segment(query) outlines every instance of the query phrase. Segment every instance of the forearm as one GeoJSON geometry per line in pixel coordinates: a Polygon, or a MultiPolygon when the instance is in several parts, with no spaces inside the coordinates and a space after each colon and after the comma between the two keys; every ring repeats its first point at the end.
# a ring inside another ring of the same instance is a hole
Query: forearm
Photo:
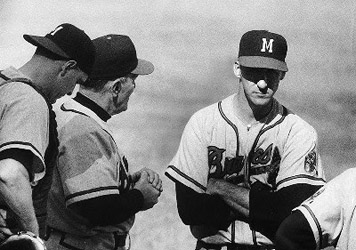
{"type": "Polygon", "coordinates": [[[208,183],[208,187],[207,192],[212,195],[220,197],[234,212],[239,220],[247,220],[249,216],[249,189],[242,186],[238,186],[234,184],[229,183],[223,180],[211,178],[208,183]]]}
{"type": "Polygon", "coordinates": [[[2,199],[13,213],[14,213],[19,224],[20,229],[30,231],[38,235],[38,224],[36,218],[32,200],[32,191],[29,180],[29,176],[27,171],[23,165],[19,162],[15,160],[11,159],[4,159],[0,161],[0,194],[2,199]]]}

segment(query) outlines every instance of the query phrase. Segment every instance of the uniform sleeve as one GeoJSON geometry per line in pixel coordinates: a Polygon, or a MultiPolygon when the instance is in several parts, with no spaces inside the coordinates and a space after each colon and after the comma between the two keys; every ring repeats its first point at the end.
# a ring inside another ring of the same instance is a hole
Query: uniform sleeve
{"type": "Polygon", "coordinates": [[[297,184],[291,185],[275,192],[271,191],[270,187],[257,181],[251,186],[250,199],[249,223],[251,228],[262,233],[272,240],[274,239],[277,230],[283,220],[291,213],[292,209],[299,205],[308,197],[317,191],[321,186],[317,186],[305,184],[297,184]]]}
{"type": "Polygon", "coordinates": [[[350,199],[350,194],[355,193],[356,189],[355,181],[356,169],[349,169],[344,172],[330,181],[321,189],[309,198],[294,210],[300,211],[305,217],[313,232],[315,240],[319,249],[332,245],[341,240],[340,234],[343,232],[343,234],[347,235],[347,227],[349,223],[348,219],[351,218],[354,212],[355,204],[354,199],[350,199]]]}
{"type": "Polygon", "coordinates": [[[180,217],[185,225],[208,225],[213,226],[219,228],[226,229],[230,225],[231,221],[229,218],[231,210],[220,197],[216,196],[212,196],[207,194],[202,193],[198,193],[182,184],[178,182],[176,184],[176,188],[177,206],[180,217]]]}
{"type": "Polygon", "coordinates": [[[165,174],[174,181],[179,182],[199,193],[205,192],[209,170],[208,164],[207,145],[206,140],[207,136],[203,129],[203,119],[200,119],[201,115],[196,114],[191,117],[183,132],[179,147],[177,152],[166,171],[165,174]]]}
{"type": "Polygon", "coordinates": [[[74,209],[78,210],[80,214],[86,218],[95,226],[104,226],[113,225],[124,222],[141,210],[144,200],[142,193],[138,189],[133,189],[123,194],[117,195],[107,195],[85,200],[78,202],[74,203],[71,205],[74,209]]]}
{"type": "Polygon", "coordinates": [[[100,128],[94,126],[90,126],[90,118],[86,120],[82,120],[72,123],[61,129],[60,134],[60,142],[59,165],[58,169],[62,184],[67,207],[73,203],[105,195],[119,194],[118,183],[119,166],[113,157],[115,157],[113,145],[108,134],[100,128]]]}
{"type": "Polygon", "coordinates": [[[31,151],[34,156],[29,170],[30,174],[34,176],[34,180],[36,181],[42,178],[45,170],[44,157],[45,151],[48,145],[49,136],[48,132],[49,114],[47,105],[44,99],[31,87],[21,83],[10,83],[1,87],[0,112],[1,117],[0,128],[1,133],[0,140],[0,152],[9,149],[19,149],[31,151]]]}
{"type": "Polygon", "coordinates": [[[33,154],[29,151],[28,150],[14,149],[9,149],[0,152],[0,160],[9,158],[12,159],[13,159],[21,163],[26,169],[29,173],[30,177],[30,180],[33,180],[33,176],[31,176],[31,171],[32,167],[30,163],[31,163],[33,158],[33,154]]]}
{"type": "Polygon", "coordinates": [[[275,243],[276,245],[276,250],[288,250],[305,249],[309,249],[311,250],[316,249],[316,245],[313,233],[307,221],[303,215],[298,210],[292,214],[285,220],[283,222],[277,231],[275,243]]]}
{"type": "Polygon", "coordinates": [[[299,121],[291,127],[291,129],[286,131],[289,133],[282,137],[287,139],[283,149],[281,160],[280,169],[277,176],[277,190],[295,184],[306,184],[319,186],[325,184],[325,179],[321,161],[318,151],[317,142],[317,135],[315,129],[305,122],[303,121],[299,121]]]}

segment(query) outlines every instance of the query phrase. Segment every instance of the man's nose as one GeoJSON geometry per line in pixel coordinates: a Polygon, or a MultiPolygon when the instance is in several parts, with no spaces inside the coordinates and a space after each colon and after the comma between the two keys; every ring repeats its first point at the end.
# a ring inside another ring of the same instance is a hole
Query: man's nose
{"type": "Polygon", "coordinates": [[[260,89],[264,89],[268,86],[267,85],[266,81],[261,79],[261,81],[260,79],[257,83],[258,88],[260,89]]]}

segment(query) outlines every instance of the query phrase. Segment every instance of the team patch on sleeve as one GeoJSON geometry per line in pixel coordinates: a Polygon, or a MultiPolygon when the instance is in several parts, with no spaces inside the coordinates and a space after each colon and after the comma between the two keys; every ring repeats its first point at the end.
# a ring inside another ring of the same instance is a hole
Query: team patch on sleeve
{"type": "Polygon", "coordinates": [[[314,147],[313,151],[312,149],[305,158],[304,167],[305,171],[309,173],[317,172],[317,155],[314,147]]]}

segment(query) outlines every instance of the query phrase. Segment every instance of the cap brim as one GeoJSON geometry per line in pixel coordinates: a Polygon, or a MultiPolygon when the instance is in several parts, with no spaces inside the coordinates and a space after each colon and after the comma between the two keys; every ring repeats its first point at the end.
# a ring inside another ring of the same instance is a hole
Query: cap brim
{"type": "Polygon", "coordinates": [[[55,54],[65,58],[71,58],[62,50],[52,41],[49,38],[40,36],[26,35],[26,34],[22,36],[26,41],[34,45],[35,46],[44,48],[50,51],[55,54]]]}
{"type": "Polygon", "coordinates": [[[242,56],[238,58],[239,64],[246,67],[257,68],[261,68],[274,69],[286,72],[288,71],[288,68],[286,63],[282,61],[277,60],[273,58],[262,57],[258,56],[242,56]]]}
{"type": "Polygon", "coordinates": [[[151,74],[154,70],[154,65],[150,62],[142,59],[138,59],[138,64],[136,68],[130,73],[140,75],[146,75],[151,74]]]}

